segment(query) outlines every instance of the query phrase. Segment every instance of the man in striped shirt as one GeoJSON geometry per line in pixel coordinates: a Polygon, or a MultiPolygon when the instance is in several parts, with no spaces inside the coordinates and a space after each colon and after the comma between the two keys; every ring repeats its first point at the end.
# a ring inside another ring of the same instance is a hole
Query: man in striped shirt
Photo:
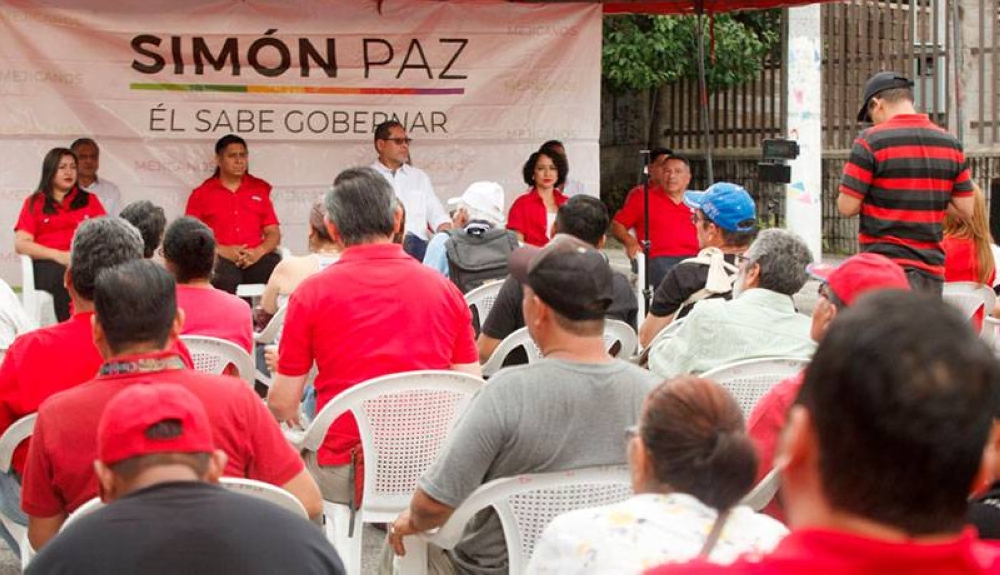
{"type": "Polygon", "coordinates": [[[858,136],[843,172],[838,199],[838,209],[843,216],[860,215],[859,243],[862,252],[873,252],[885,255],[902,266],[913,289],[941,294],[944,278],[944,252],[942,246],[942,225],[946,211],[963,219],[971,218],[973,209],[972,183],[960,141],[930,121],[926,114],[916,114],[912,91],[913,81],[892,72],[881,72],[871,77],[866,85],[864,102],[859,112],[858,121],[875,124],[858,136]]]}

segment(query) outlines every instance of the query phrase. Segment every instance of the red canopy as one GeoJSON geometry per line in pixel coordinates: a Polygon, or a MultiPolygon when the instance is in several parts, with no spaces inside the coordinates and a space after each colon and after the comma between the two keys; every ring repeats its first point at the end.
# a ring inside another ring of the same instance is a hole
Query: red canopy
{"type": "Polygon", "coordinates": [[[741,10],[749,10],[796,6],[832,0],[604,0],[603,5],[603,13],[608,14],[637,13],[648,14],[685,14],[696,13],[700,6],[704,13],[717,13],[741,10]]]}

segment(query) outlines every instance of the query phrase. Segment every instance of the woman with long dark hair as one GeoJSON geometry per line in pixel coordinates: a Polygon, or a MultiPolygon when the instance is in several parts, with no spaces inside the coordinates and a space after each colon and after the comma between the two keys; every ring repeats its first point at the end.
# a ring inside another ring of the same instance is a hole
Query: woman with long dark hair
{"type": "Polygon", "coordinates": [[[271,184],[249,174],[247,143],[238,136],[230,134],[219,139],[215,146],[217,168],[214,173],[192,192],[188,200],[185,214],[199,219],[211,229],[217,242],[216,251],[218,256],[211,285],[230,293],[235,293],[239,284],[266,284],[280,257],[275,251],[281,240],[279,223],[270,198],[271,184]]]}
{"type": "Polygon", "coordinates": [[[70,261],[70,248],[73,236],[79,224],[86,219],[105,215],[105,210],[97,198],[79,188],[77,180],[77,159],[73,152],[66,148],[52,148],[43,159],[40,181],[36,191],[26,198],[15,226],[15,252],[32,257],[35,287],[52,294],[56,316],[59,321],[68,320],[70,299],[63,282],[66,269],[70,261]]]}
{"type": "Polygon", "coordinates": [[[567,513],[555,519],[544,532],[527,570],[528,574],[640,573],[650,567],[669,562],[684,562],[697,557],[726,564],[745,552],[769,552],[788,531],[779,522],[738,504],[754,484],[757,462],[754,445],[745,432],[742,412],[730,393],[711,380],[685,376],[665,382],[653,390],[645,400],[638,426],[627,430],[627,446],[634,496],[618,504],[567,513]]]}

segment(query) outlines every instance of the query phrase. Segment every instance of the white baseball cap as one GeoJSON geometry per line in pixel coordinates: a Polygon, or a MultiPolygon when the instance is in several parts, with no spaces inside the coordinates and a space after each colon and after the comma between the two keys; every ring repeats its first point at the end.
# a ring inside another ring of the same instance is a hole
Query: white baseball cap
{"type": "Polygon", "coordinates": [[[504,210],[505,204],[504,190],[501,185],[495,182],[485,181],[471,183],[461,196],[449,199],[448,204],[473,209],[493,219],[498,223],[502,223],[506,220],[504,210]]]}

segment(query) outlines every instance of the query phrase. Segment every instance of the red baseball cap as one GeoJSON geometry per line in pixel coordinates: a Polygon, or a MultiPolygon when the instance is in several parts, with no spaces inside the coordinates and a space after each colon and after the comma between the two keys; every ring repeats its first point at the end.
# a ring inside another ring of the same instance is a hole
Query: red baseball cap
{"type": "Polygon", "coordinates": [[[911,287],[902,268],[887,257],[874,253],[862,253],[851,257],[836,267],[823,264],[810,264],[807,268],[808,274],[828,284],[831,291],[843,304],[850,306],[861,296],[867,292],[886,289],[896,289],[909,291],[911,287]]]}
{"type": "Polygon", "coordinates": [[[98,426],[98,459],[108,467],[129,458],[158,453],[211,453],[215,450],[211,424],[202,402],[188,390],[176,384],[162,383],[135,383],[114,396],[105,408],[98,426]],[[148,432],[152,426],[167,421],[179,423],[180,433],[176,436],[164,438],[150,436],[148,432]]]}

